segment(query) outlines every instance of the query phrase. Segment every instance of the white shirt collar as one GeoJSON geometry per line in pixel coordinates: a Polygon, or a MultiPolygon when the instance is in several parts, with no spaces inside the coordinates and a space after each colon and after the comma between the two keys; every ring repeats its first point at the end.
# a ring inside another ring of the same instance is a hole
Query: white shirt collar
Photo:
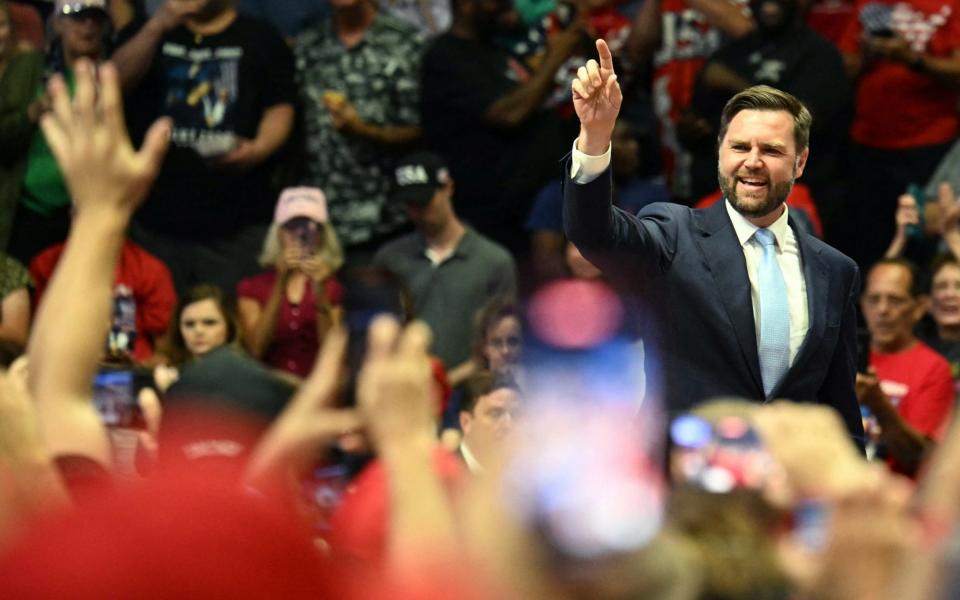
{"type": "MultiPolygon", "coordinates": [[[[748,243],[754,234],[759,228],[736,210],[728,200],[724,199],[726,209],[734,228],[741,246],[743,246],[748,243]]],[[[783,203],[784,210],[780,217],[772,224],[767,228],[774,233],[777,242],[777,246],[781,249],[785,247],[787,231],[789,228],[789,210],[786,203],[783,203]]]]}
{"type": "Polygon", "coordinates": [[[483,468],[474,455],[470,450],[465,441],[462,441],[460,445],[460,451],[468,468],[469,471],[474,474],[481,472],[483,468]]]}

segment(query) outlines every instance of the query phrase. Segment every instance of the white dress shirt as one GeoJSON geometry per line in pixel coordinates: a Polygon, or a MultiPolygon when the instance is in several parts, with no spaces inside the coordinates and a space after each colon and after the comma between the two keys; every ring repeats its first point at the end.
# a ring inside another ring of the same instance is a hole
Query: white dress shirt
{"type": "MultiPolygon", "coordinates": [[[[806,285],[799,249],[795,235],[788,222],[788,208],[784,204],[784,212],[769,228],[776,237],[777,259],[784,277],[788,298],[790,325],[790,364],[793,364],[809,329],[809,310],[807,302],[806,285]]],[[[743,252],[750,281],[754,320],[758,346],[760,333],[759,322],[760,311],[757,273],[762,255],[762,249],[750,239],[758,228],[737,211],[725,200],[726,209],[740,243],[743,252]]],[[[605,171],[610,162],[611,148],[600,156],[590,156],[578,150],[575,140],[571,156],[571,177],[577,184],[585,184],[592,181],[605,171]]]]}

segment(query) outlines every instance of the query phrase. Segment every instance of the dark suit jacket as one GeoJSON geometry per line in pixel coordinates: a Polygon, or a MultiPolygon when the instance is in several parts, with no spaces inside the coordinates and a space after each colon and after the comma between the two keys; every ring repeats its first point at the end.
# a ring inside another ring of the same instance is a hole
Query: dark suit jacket
{"type": "MultiPolygon", "coordinates": [[[[759,365],[750,284],[742,248],[722,201],[703,211],[676,204],[654,203],[634,216],[611,206],[611,179],[609,171],[583,186],[567,179],[564,194],[564,221],[567,235],[591,262],[618,280],[628,273],[630,287],[637,292],[644,308],[641,319],[648,350],[646,365],[649,392],[660,393],[670,414],[684,411],[712,396],[735,396],[765,401],[759,365]]],[[[770,396],[834,406],[857,441],[863,438],[862,423],[854,389],[856,369],[856,303],[859,292],[858,268],[852,260],[821,241],[804,233],[791,223],[799,248],[806,282],[810,329],[789,371],[770,396]]]]}

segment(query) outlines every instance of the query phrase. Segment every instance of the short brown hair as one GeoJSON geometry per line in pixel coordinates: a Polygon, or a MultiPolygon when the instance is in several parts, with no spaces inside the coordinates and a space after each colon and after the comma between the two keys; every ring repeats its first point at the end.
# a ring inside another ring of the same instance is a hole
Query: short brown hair
{"type": "Polygon", "coordinates": [[[485,370],[481,370],[470,376],[465,382],[461,399],[460,412],[472,413],[480,398],[490,394],[497,390],[505,388],[519,392],[519,388],[512,376],[506,373],[495,373],[485,370]]]}
{"type": "Polygon", "coordinates": [[[722,143],[730,123],[737,114],[743,110],[786,111],[792,115],[794,124],[794,136],[798,155],[809,146],[809,137],[813,118],[810,112],[800,100],[788,93],[766,85],[758,85],[746,89],[733,96],[727,103],[722,112],[718,137],[718,144],[722,143]]]}

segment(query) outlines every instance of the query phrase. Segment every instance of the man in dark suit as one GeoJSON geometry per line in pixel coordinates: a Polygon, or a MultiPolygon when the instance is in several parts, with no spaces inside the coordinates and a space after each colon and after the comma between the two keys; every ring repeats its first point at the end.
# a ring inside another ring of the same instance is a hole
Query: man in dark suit
{"type": "Polygon", "coordinates": [[[720,122],[718,178],[726,200],[702,211],[667,203],[651,204],[634,217],[610,205],[609,141],[622,98],[606,43],[597,41],[600,62],[589,60],[573,82],[574,104],[582,126],[567,167],[564,214],[566,233],[591,261],[615,277],[629,268],[646,307],[642,318],[653,355],[648,361],[648,376],[672,413],[683,411],[711,396],[734,395],[765,401],[779,397],[834,406],[857,441],[862,440],[862,424],[855,394],[857,267],[849,258],[795,227],[784,201],[809,159],[810,113],[796,98],[773,88],[758,85],[735,95],[726,105],[720,122]]]}

